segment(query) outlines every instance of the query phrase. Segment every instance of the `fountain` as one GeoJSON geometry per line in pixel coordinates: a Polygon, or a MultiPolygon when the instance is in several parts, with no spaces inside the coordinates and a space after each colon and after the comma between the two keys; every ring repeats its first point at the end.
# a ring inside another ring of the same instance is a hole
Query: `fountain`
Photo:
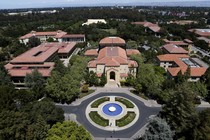
{"type": "Polygon", "coordinates": [[[118,104],[116,103],[109,103],[105,105],[104,105],[102,109],[103,112],[107,115],[111,116],[115,116],[120,115],[123,111],[122,107],[118,104]]]}
{"type": "Polygon", "coordinates": [[[109,106],[109,111],[112,112],[116,111],[116,107],[112,106],[110,108],[109,106]]]}

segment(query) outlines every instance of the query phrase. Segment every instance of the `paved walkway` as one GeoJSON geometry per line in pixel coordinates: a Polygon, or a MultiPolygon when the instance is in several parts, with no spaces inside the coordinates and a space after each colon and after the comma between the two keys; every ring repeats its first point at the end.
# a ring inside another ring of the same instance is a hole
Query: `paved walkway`
{"type": "MultiPolygon", "coordinates": [[[[95,92],[81,99],[77,99],[76,101],[69,105],[67,104],[56,104],[56,106],[61,107],[64,111],[65,120],[71,120],[77,122],[77,123],[82,125],[91,133],[92,137],[96,140],[128,140],[132,140],[139,137],[143,135],[146,129],[146,126],[149,118],[153,116],[158,114],[161,109],[161,105],[157,104],[156,101],[152,100],[146,100],[132,93],[130,93],[131,88],[111,88],[91,87],[93,88],[90,88],[95,90],[95,92]],[[140,112],[140,116],[136,123],[134,125],[127,129],[120,131],[110,131],[102,130],[92,125],[88,120],[85,114],[86,109],[89,103],[98,98],[102,97],[103,96],[121,96],[126,98],[130,100],[136,104],[140,112]]],[[[200,102],[202,103],[195,108],[199,111],[210,107],[210,104],[206,102],[200,102]]]]}
{"type": "Polygon", "coordinates": [[[151,115],[156,115],[161,109],[161,105],[157,104],[155,101],[151,100],[146,100],[139,97],[129,92],[131,88],[100,88],[96,87],[95,90],[97,90],[93,93],[81,99],[76,100],[76,101],[69,105],[65,104],[56,104],[56,106],[60,107],[64,110],[65,114],[65,119],[68,120],[72,120],[77,122],[82,125],[91,133],[95,140],[96,139],[110,139],[116,140],[120,139],[123,140],[127,140],[135,138],[142,135],[144,133],[146,124],[147,124],[148,120],[151,115]],[[89,103],[98,98],[102,97],[103,96],[121,96],[130,100],[135,103],[139,110],[140,114],[140,116],[135,124],[128,128],[124,130],[116,131],[108,131],[100,129],[94,126],[90,123],[85,115],[85,112],[89,103]]]}

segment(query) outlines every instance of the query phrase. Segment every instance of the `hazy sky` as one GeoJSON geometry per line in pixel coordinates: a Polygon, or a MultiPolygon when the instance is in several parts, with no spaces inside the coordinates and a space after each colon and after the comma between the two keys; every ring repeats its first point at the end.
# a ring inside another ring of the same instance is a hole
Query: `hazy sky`
{"type": "Polygon", "coordinates": [[[42,7],[60,6],[83,6],[88,5],[86,6],[95,5],[103,5],[103,3],[118,4],[127,4],[135,2],[141,3],[160,2],[170,2],[187,1],[205,1],[203,0],[0,0],[0,9],[17,8],[25,8],[42,7]]]}

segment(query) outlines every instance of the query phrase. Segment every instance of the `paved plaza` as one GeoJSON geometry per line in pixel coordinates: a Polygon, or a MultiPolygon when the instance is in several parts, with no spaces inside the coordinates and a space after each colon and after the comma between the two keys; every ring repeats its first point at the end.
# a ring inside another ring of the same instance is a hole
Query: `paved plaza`
{"type": "Polygon", "coordinates": [[[57,106],[62,108],[65,112],[65,119],[68,120],[76,121],[77,123],[81,124],[91,133],[95,140],[96,139],[115,139],[125,139],[136,138],[142,135],[144,131],[149,118],[150,117],[154,115],[157,115],[161,109],[161,106],[154,101],[150,100],[146,100],[141,98],[137,96],[132,93],[130,93],[129,88],[96,88],[95,92],[81,99],[76,100],[76,101],[69,105],[65,104],[56,104],[57,106]],[[120,96],[129,100],[133,102],[137,107],[139,111],[139,116],[134,124],[125,129],[117,131],[113,131],[101,129],[95,126],[90,122],[86,116],[86,109],[87,107],[90,103],[98,98],[102,97],[104,96],[120,96]]]}

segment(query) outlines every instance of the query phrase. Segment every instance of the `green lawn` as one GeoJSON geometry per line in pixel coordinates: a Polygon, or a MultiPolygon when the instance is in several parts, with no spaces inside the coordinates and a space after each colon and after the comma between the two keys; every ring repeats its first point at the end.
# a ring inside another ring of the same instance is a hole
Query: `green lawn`
{"type": "Polygon", "coordinates": [[[111,28],[109,29],[100,29],[107,32],[108,32],[112,35],[116,35],[117,33],[117,29],[111,28]]]}
{"type": "Polygon", "coordinates": [[[130,123],[135,119],[136,114],[133,112],[128,112],[124,117],[118,120],[116,120],[116,125],[120,127],[122,127],[129,124],[130,123]]]}
{"type": "Polygon", "coordinates": [[[89,115],[92,120],[93,121],[97,124],[101,126],[105,126],[104,127],[109,125],[109,120],[107,120],[100,116],[97,111],[93,111],[89,113],[89,115]]]}
{"type": "Polygon", "coordinates": [[[91,106],[92,108],[96,108],[101,104],[106,101],[109,101],[111,99],[108,97],[103,97],[99,99],[92,103],[91,106]]]}
{"type": "Polygon", "coordinates": [[[117,97],[116,96],[115,101],[116,101],[120,102],[126,106],[128,108],[134,108],[133,102],[132,104],[129,100],[123,98],[117,97]]]}

